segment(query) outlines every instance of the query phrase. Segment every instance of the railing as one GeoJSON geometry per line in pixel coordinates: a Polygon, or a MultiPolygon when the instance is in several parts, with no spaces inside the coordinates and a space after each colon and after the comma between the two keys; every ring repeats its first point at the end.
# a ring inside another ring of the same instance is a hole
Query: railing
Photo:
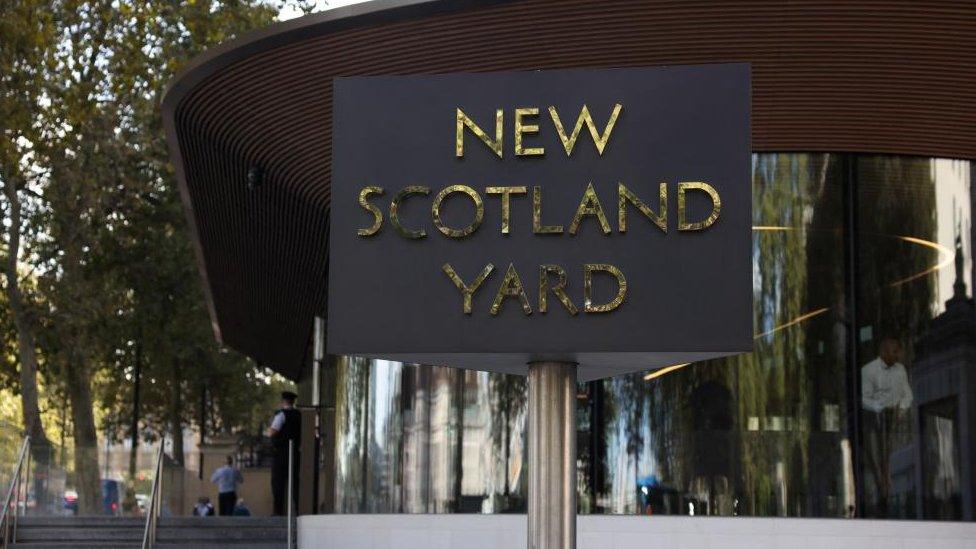
{"type": "Polygon", "coordinates": [[[146,511],[146,520],[142,545],[142,549],[151,549],[155,546],[156,538],[156,532],[161,509],[162,495],[163,447],[163,442],[160,442],[155,461],[152,486],[150,499],[146,511]]]}
{"type": "Polygon", "coordinates": [[[18,516],[26,512],[30,490],[29,484],[25,480],[30,480],[30,437],[25,437],[21,448],[16,466],[5,498],[3,507],[0,511],[0,536],[0,547],[6,549],[16,538],[18,516]],[[11,506],[14,507],[11,515],[11,506]]]}

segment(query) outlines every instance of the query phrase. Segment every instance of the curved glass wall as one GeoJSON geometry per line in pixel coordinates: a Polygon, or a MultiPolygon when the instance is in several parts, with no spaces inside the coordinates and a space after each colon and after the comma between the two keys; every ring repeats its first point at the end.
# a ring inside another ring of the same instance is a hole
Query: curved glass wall
{"type": "MultiPolygon", "coordinates": [[[[973,199],[970,162],[912,157],[823,154],[760,154],[753,157],[754,353],[581,384],[578,391],[579,504],[581,513],[913,518],[973,520],[976,470],[976,313],[972,300],[971,220],[973,199]]],[[[526,382],[521,377],[344,357],[338,367],[336,511],[341,512],[525,512],[526,382]]]]}

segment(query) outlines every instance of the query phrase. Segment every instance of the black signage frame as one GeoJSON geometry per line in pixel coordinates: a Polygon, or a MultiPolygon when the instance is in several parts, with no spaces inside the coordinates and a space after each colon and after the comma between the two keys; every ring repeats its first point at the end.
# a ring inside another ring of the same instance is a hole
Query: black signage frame
{"type": "Polygon", "coordinates": [[[333,152],[327,352],[511,373],[525,373],[529,360],[577,361],[581,381],[750,351],[753,343],[750,108],[750,67],[744,63],[693,66],[587,69],[423,76],[377,76],[334,79],[333,152]],[[472,294],[468,313],[459,284],[472,285],[487,268],[490,273],[472,294]],[[554,289],[560,282],[565,270],[567,306],[554,289]],[[545,308],[539,298],[542,273],[547,267],[545,308]],[[621,277],[627,288],[620,304],[604,311],[620,293],[621,277]],[[661,221],[661,184],[666,193],[666,223],[661,221]],[[508,201],[508,231],[504,233],[503,206],[508,201]],[[590,278],[589,312],[584,294],[586,278],[590,278]]]}

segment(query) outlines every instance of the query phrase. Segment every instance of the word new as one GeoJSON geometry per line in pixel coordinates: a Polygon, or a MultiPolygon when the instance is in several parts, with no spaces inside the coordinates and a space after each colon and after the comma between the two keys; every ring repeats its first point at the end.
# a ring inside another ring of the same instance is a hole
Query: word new
{"type": "MultiPolygon", "coordinates": [[[[586,125],[599,155],[602,155],[623,107],[619,104],[615,104],[607,124],[602,132],[599,131],[589,112],[588,107],[584,104],[571,133],[567,134],[556,107],[550,106],[548,111],[567,156],[572,154],[583,125],[586,125]]],[[[499,157],[503,157],[503,142],[504,112],[501,108],[496,110],[494,134],[494,140],[460,108],[457,108],[455,129],[456,141],[456,157],[464,157],[464,130],[467,129],[476,136],[499,157]]],[[[528,108],[515,108],[514,113],[514,151],[516,156],[541,156],[545,154],[544,147],[525,147],[525,136],[539,132],[539,126],[529,120],[539,116],[539,109],[535,107],[528,108]]]]}

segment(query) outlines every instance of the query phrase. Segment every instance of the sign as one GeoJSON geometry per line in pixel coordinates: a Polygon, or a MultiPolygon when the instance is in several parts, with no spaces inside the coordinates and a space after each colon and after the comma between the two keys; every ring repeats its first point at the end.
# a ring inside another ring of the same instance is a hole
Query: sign
{"type": "Polygon", "coordinates": [[[743,352],[752,349],[750,77],[747,63],[701,66],[337,78],[335,82],[327,352],[522,374],[530,360],[578,361],[581,381],[743,352]]]}

